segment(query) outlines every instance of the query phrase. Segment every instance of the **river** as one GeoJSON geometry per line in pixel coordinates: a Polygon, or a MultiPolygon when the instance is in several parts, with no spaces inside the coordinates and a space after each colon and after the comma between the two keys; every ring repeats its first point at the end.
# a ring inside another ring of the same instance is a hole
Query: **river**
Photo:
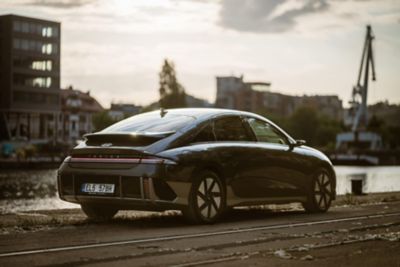
{"type": "MultiPolygon", "coordinates": [[[[48,170],[0,170],[0,213],[21,212],[21,211],[51,209],[78,208],[79,205],[66,202],[59,199],[57,194],[56,173],[56,169],[48,170]]],[[[337,176],[337,193],[341,195],[352,192],[352,181],[359,181],[358,184],[363,193],[393,192],[400,191],[400,166],[363,167],[349,166],[336,166],[335,169],[337,176]]]]}

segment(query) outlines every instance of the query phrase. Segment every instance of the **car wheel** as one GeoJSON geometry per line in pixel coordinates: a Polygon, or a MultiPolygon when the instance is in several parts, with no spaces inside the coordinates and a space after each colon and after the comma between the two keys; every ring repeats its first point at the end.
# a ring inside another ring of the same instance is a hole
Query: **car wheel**
{"type": "Polygon", "coordinates": [[[332,179],[327,171],[323,169],[314,176],[312,180],[311,189],[306,203],[303,203],[303,206],[307,212],[313,213],[322,212],[326,212],[329,208],[331,204],[333,195],[333,186],[332,179]]]}
{"type": "Polygon", "coordinates": [[[112,219],[114,215],[118,212],[118,209],[110,207],[104,207],[103,205],[85,204],[81,204],[81,208],[90,220],[98,222],[107,221],[112,219]]]}
{"type": "Polygon", "coordinates": [[[199,224],[200,223],[215,223],[222,215],[226,208],[226,193],[225,186],[220,179],[215,173],[208,171],[204,171],[193,181],[189,196],[189,205],[183,212],[186,219],[190,222],[199,224]]]}

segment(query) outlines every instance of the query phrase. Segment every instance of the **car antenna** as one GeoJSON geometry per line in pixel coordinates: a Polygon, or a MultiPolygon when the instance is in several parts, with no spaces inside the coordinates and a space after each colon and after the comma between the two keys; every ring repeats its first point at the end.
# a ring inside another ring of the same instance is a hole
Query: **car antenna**
{"type": "Polygon", "coordinates": [[[167,114],[167,112],[164,108],[160,108],[160,116],[163,117],[167,114]]]}

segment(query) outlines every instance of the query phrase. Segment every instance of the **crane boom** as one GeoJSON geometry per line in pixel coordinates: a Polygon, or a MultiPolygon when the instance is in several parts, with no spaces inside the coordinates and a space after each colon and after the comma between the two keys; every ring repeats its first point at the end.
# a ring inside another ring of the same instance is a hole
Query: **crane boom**
{"type": "Polygon", "coordinates": [[[353,89],[352,96],[352,100],[350,103],[352,108],[355,112],[353,119],[352,127],[352,131],[355,132],[366,128],[368,120],[367,105],[368,88],[369,78],[369,73],[370,67],[372,70],[372,80],[375,81],[376,80],[375,73],[375,67],[372,46],[372,42],[374,39],[371,26],[367,24],[367,29],[361,60],[358,76],[357,82],[353,89]],[[363,77],[363,84],[360,83],[363,77]]]}

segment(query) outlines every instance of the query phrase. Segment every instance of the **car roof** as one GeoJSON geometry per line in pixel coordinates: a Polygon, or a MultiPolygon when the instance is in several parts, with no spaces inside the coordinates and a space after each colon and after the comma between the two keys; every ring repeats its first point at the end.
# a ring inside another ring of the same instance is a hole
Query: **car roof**
{"type": "MultiPolygon", "coordinates": [[[[182,115],[191,116],[197,119],[204,119],[209,117],[213,117],[217,115],[246,115],[257,116],[257,115],[252,113],[241,111],[228,109],[216,108],[179,108],[175,109],[165,109],[165,112],[169,112],[171,114],[177,114],[182,115]]],[[[156,112],[158,111],[153,111],[156,112]]]]}

